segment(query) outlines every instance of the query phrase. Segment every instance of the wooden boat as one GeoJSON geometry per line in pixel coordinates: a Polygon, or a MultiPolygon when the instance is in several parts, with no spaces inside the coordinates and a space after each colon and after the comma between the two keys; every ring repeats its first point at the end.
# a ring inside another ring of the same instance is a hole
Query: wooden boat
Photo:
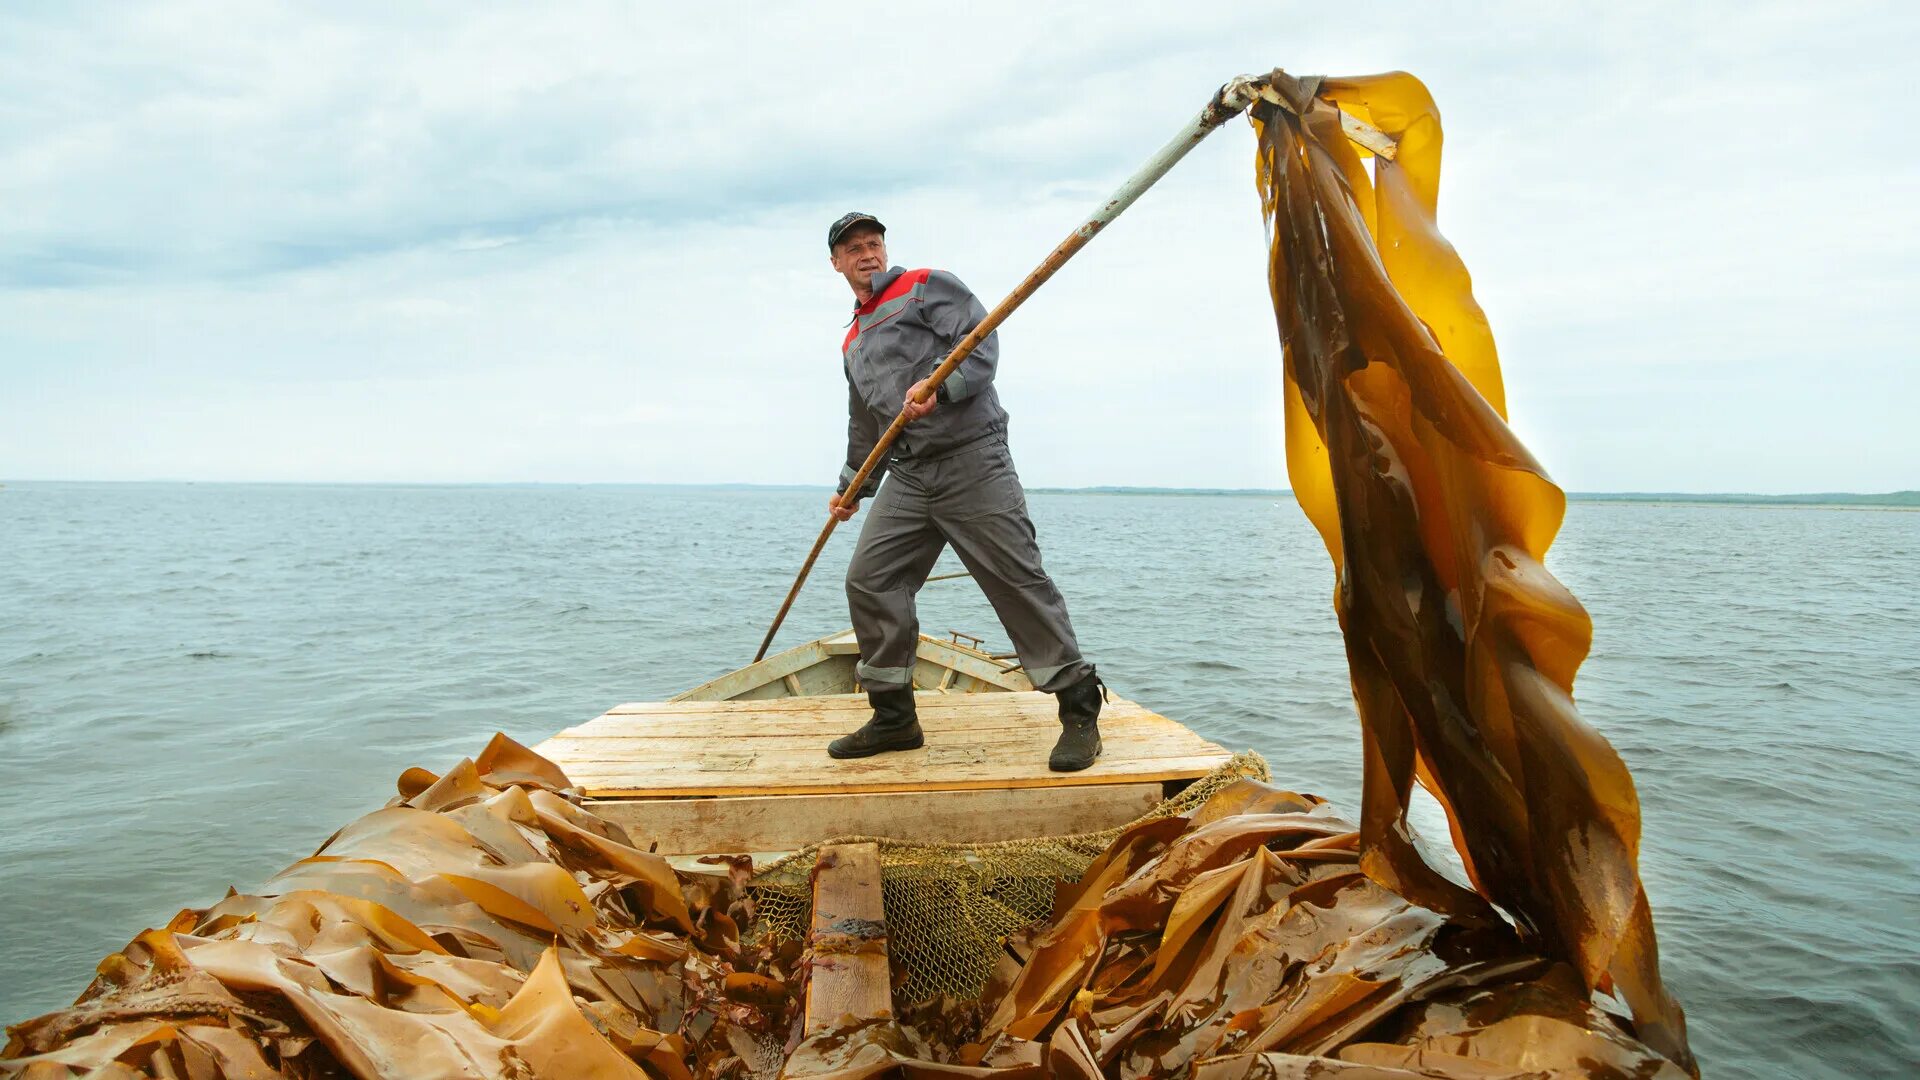
{"type": "Polygon", "coordinates": [[[1080,773],[1051,773],[1045,759],[1059,729],[1054,698],[1036,691],[1014,662],[981,650],[978,639],[956,633],[946,640],[921,635],[913,678],[926,747],[849,762],[829,758],[825,743],[865,722],[868,701],[855,688],[853,669],[858,649],[851,630],[786,650],[661,702],[627,703],[541,742],[534,750],[562,768],[588,798],[591,810],[650,840],[685,869],[706,869],[693,856],[752,852],[757,863],[839,835],[882,835],[894,839],[967,843],[1104,831],[1135,820],[1174,792],[1231,760],[1229,752],[1173,720],[1114,696],[1102,709],[1103,755],[1092,768],[1080,773]]]}
{"type": "MultiPolygon", "coordinates": [[[[313,1038],[282,1044],[248,1012],[237,1031],[201,1016],[226,1004],[224,979],[264,993],[328,1034],[327,1053],[359,1063],[361,1075],[494,1075],[467,1067],[491,1053],[513,1055],[514,1075],[636,1075],[641,1057],[677,1076],[705,1024],[680,1032],[681,1010],[716,991],[784,1011],[792,979],[804,983],[804,1033],[813,1036],[894,1016],[895,1003],[978,995],[1009,934],[1048,916],[1059,881],[1076,877],[1123,825],[1215,789],[1193,782],[1236,761],[1226,750],[1136,703],[1112,697],[1100,717],[1106,751],[1090,770],[1062,775],[1046,768],[1059,723],[1053,696],[1036,691],[1013,659],[985,652],[976,636],[920,637],[913,678],[926,747],[848,762],[828,757],[826,742],[866,721],[869,703],[854,679],[857,644],[851,630],[787,650],[662,701],[624,704],[538,744],[535,757],[503,735],[444,775],[413,768],[399,778],[400,799],[337,832],[319,852],[265,883],[259,896],[232,893],[207,911],[188,910],[102,963],[117,973],[70,1009],[21,1026],[6,1055],[45,1054],[30,1066],[57,1077],[110,1060],[161,1075],[278,1075],[269,1063],[302,1058],[313,1038]],[[317,971],[345,956],[379,958],[381,977],[428,996],[390,1002],[344,967],[337,987],[317,971]],[[578,1005],[567,973],[620,996],[578,1005]],[[799,953],[804,938],[804,978],[771,957],[780,948],[799,953]],[[684,873],[734,881],[662,877],[648,849],[684,873]],[[702,901],[750,894],[728,907],[692,918],[702,901]],[[190,1068],[216,1050],[229,1055],[220,1070],[190,1068]],[[745,931],[759,942],[739,954],[724,942],[745,931]],[[641,1027],[667,1016],[671,1037],[641,1027]],[[723,966],[751,956],[765,972],[723,966]]],[[[783,1039],[742,1027],[725,1044],[762,1076],[782,1069],[783,1039]]]]}
{"type": "MultiPolygon", "coordinates": [[[[852,629],[766,658],[677,695],[671,701],[737,701],[847,694],[859,692],[854,670],[860,651],[852,629]]],[[[947,641],[921,634],[917,650],[918,658],[912,677],[916,690],[962,693],[1034,690],[1018,663],[1005,655],[988,654],[979,648],[982,638],[952,630],[947,641]]]]}
{"type": "Polygon", "coordinates": [[[875,928],[844,962],[817,970],[807,989],[806,1028],[814,1033],[843,1018],[890,1016],[897,974],[890,967],[881,849],[869,839],[949,845],[1100,834],[1140,819],[1193,781],[1226,765],[1233,756],[1182,725],[1123,698],[1111,698],[1101,712],[1104,753],[1092,768],[1076,773],[1052,773],[1045,762],[1059,728],[1054,697],[1035,690],[1013,660],[982,651],[979,638],[954,632],[946,641],[921,634],[912,678],[926,747],[851,761],[830,759],[825,744],[865,722],[869,705],[853,674],[859,647],[850,630],[773,655],[659,703],[628,703],[541,742],[534,751],[560,767],[587,798],[587,808],[642,838],[683,872],[727,873],[717,855],[750,854],[757,871],[812,845],[823,845],[813,857],[809,947],[828,950],[849,925],[875,928]]]}

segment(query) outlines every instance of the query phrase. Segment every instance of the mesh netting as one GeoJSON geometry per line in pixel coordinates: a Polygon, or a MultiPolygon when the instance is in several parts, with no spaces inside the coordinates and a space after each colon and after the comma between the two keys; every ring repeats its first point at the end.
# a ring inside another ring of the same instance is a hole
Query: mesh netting
{"type": "Polygon", "coordinates": [[[895,992],[912,1002],[943,994],[963,999],[977,999],[996,962],[1003,938],[1051,915],[1056,884],[1073,881],[1124,829],[1143,821],[1185,815],[1222,789],[1243,778],[1271,779],[1266,760],[1250,751],[1237,756],[1127,825],[1092,833],[981,843],[910,842],[871,836],[842,836],[812,844],[764,868],[751,882],[758,915],[754,932],[779,940],[804,940],[811,920],[811,876],[820,848],[836,844],[875,843],[880,853],[883,899],[890,960],[905,979],[895,992]]]}

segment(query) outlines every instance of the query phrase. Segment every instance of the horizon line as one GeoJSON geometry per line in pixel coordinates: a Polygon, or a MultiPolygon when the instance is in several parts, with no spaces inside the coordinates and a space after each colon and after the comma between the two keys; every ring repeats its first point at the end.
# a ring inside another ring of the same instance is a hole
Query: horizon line
{"type": "MultiPolygon", "coordinates": [[[[435,488],[666,488],[819,491],[832,490],[829,485],[741,481],[691,482],[527,480],[523,481],[204,480],[184,479],[50,479],[0,478],[0,489],[9,484],[28,485],[299,487],[435,488]]],[[[1870,500],[1920,506],[1920,489],[1901,489],[1883,492],[1861,492],[1840,490],[1769,493],[1734,491],[1564,491],[1567,499],[1577,501],[1684,501],[1693,499],[1766,501],[1770,502],[1870,500]]],[[[1172,495],[1239,497],[1294,497],[1291,488],[1138,485],[1095,484],[1077,486],[1029,485],[1028,492],[1047,494],[1172,495]]]]}

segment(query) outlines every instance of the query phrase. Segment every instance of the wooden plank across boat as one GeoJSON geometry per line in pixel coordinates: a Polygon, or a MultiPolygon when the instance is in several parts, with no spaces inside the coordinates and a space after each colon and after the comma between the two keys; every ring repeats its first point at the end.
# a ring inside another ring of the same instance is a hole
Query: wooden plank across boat
{"type": "Polygon", "coordinates": [[[921,636],[914,678],[918,713],[928,744],[916,750],[842,762],[826,755],[826,742],[863,724],[869,709],[852,676],[857,649],[850,631],[788,650],[664,702],[623,704],[545,741],[534,749],[563,768],[602,815],[620,823],[639,841],[667,855],[786,852],[838,836],[875,835],[904,840],[976,842],[1100,831],[1133,821],[1185,784],[1225,764],[1232,755],[1174,721],[1117,696],[1106,702],[1100,719],[1105,751],[1092,768],[1078,773],[1049,772],[1046,758],[1059,729],[1054,698],[1034,690],[1014,663],[958,641],[921,636]]]}
{"type": "MultiPolygon", "coordinates": [[[[766,658],[677,695],[669,701],[741,701],[858,693],[855,670],[860,651],[853,629],[766,658]]],[[[911,676],[916,690],[935,690],[948,693],[973,693],[1033,690],[1033,685],[1015,660],[983,652],[976,646],[983,639],[953,631],[947,641],[921,634],[918,645],[916,664],[911,676]],[[975,645],[962,644],[963,637],[975,645]]]]}

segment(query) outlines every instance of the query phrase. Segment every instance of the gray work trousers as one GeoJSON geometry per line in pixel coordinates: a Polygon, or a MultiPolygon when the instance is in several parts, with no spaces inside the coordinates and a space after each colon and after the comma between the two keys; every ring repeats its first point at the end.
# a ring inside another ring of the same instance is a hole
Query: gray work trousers
{"type": "Polygon", "coordinates": [[[1043,568],[1035,531],[1027,513],[1025,495],[1003,438],[991,438],[934,461],[897,460],[870,507],[846,576],[846,592],[861,655],[856,674],[865,689],[883,691],[909,687],[919,632],[915,598],[944,547],[949,543],[990,601],[1030,679],[1038,689],[1052,693],[1077,682],[1093,670],[1082,659],[1062,596],[1043,568]]]}

